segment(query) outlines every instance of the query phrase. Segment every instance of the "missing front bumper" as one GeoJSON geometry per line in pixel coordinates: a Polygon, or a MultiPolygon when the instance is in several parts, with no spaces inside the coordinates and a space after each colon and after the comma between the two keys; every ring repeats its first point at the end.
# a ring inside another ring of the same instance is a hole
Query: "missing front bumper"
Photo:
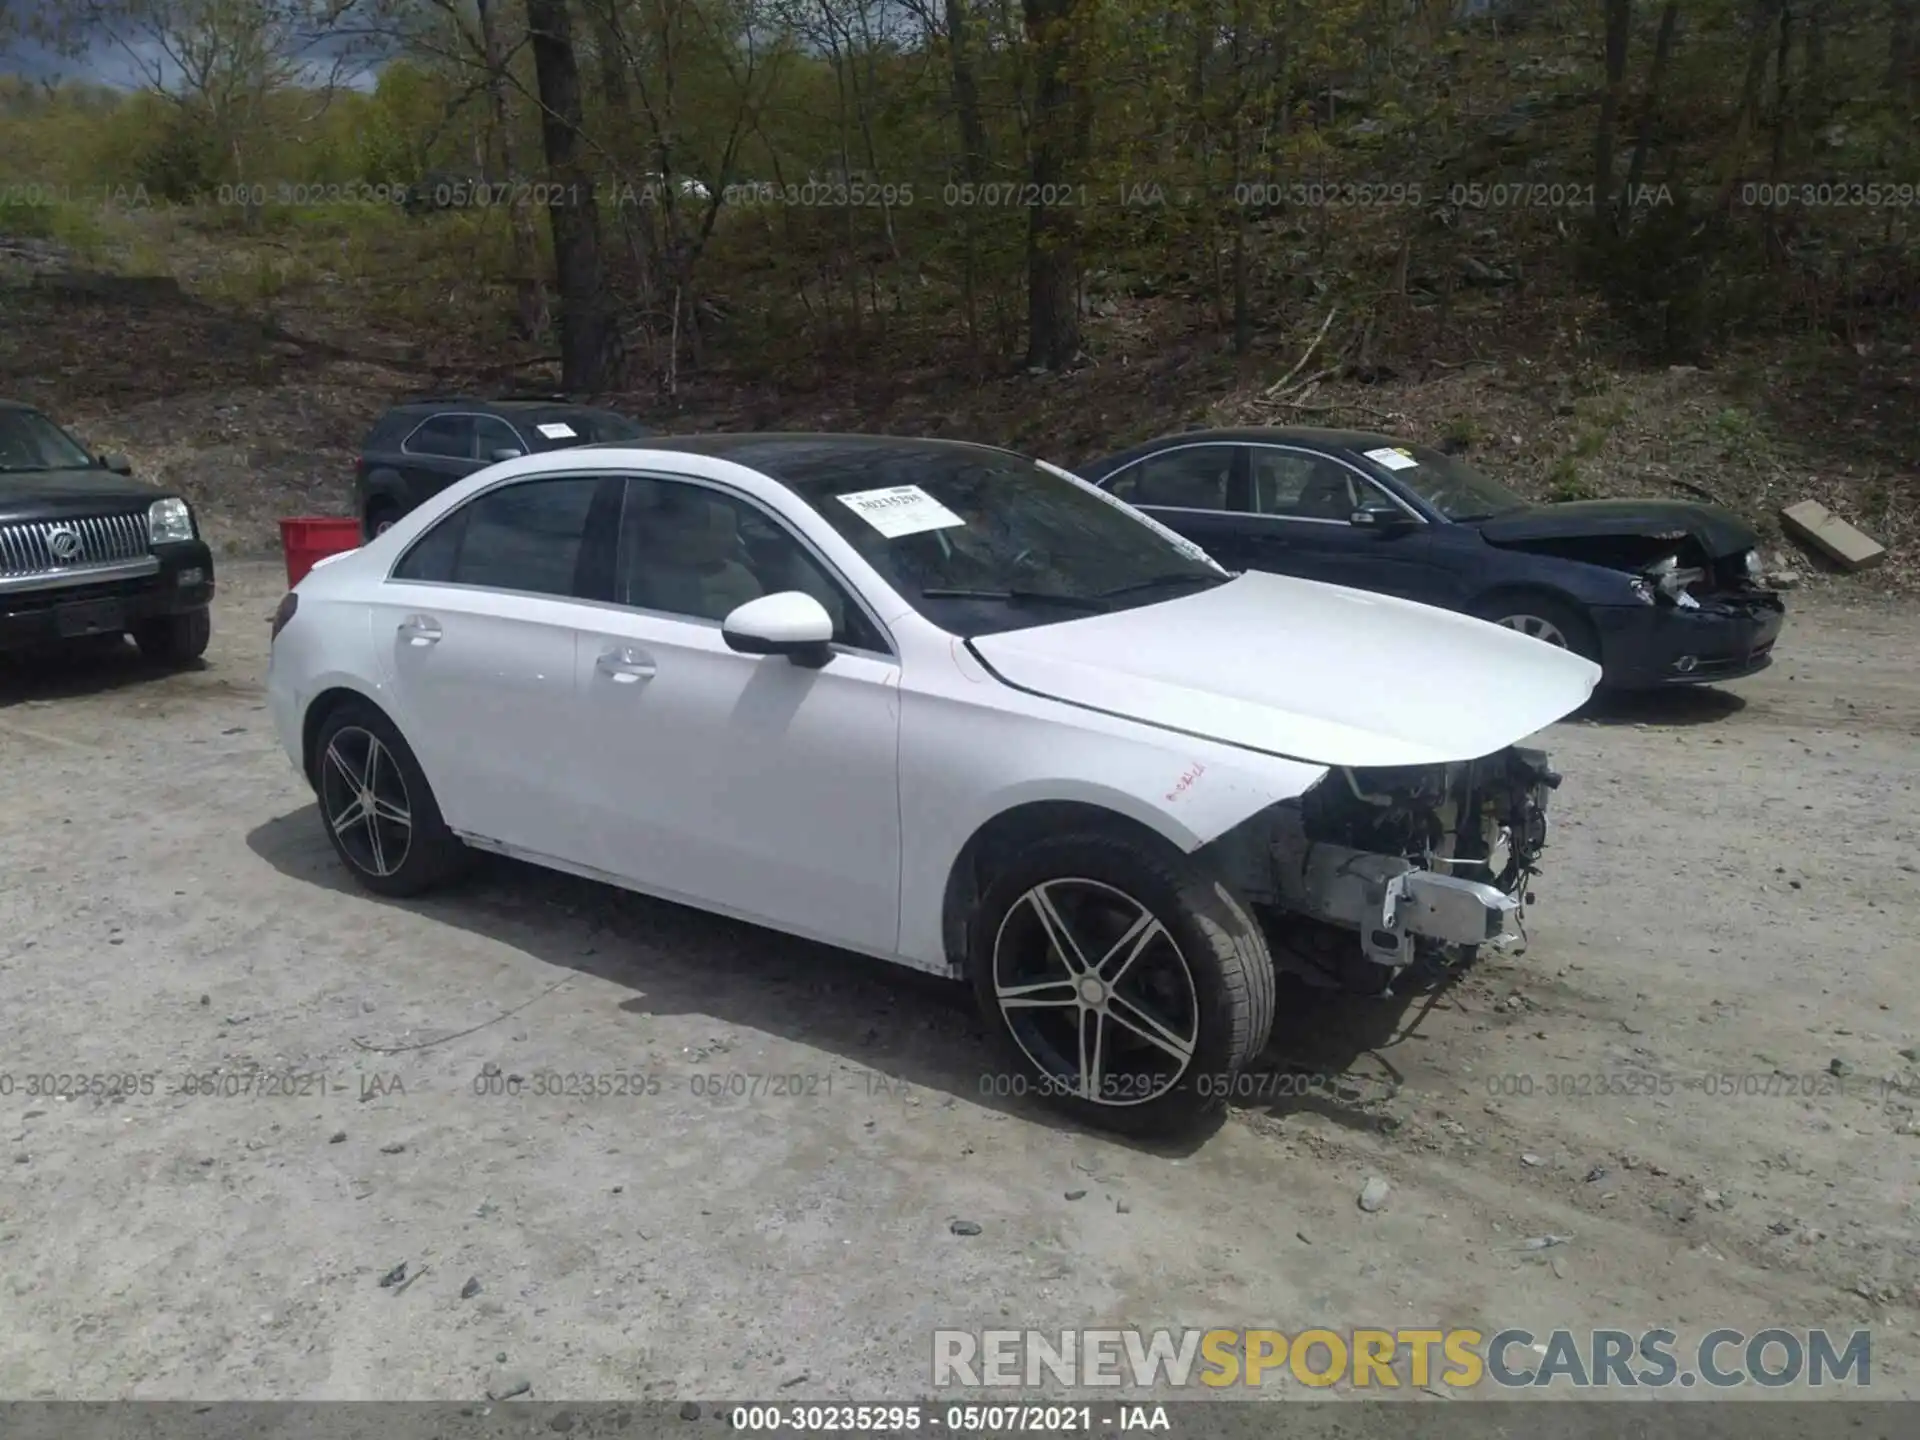
{"type": "Polygon", "coordinates": [[[1299,913],[1357,931],[1368,961],[1400,969],[1413,962],[1419,938],[1450,946],[1510,946],[1521,937],[1520,901],[1484,882],[1418,868],[1405,859],[1322,844],[1311,844],[1299,865],[1282,865],[1280,873],[1296,883],[1284,885],[1283,903],[1299,913]]]}

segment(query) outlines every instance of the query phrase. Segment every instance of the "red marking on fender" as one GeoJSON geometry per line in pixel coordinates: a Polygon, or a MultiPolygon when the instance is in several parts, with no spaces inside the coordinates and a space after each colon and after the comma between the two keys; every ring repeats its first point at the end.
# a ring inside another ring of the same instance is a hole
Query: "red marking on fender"
{"type": "Polygon", "coordinates": [[[1182,775],[1174,787],[1166,794],[1165,799],[1170,802],[1175,801],[1190,788],[1206,772],[1203,764],[1196,763],[1193,767],[1182,775]]]}

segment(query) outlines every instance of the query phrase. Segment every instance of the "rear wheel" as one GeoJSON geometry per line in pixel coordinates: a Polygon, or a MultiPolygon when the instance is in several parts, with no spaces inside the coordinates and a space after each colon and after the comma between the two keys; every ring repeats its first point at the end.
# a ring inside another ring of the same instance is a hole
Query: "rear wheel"
{"type": "Polygon", "coordinates": [[[140,623],[131,633],[143,656],[160,664],[183,665],[202,657],[210,641],[210,612],[203,608],[179,614],[159,617],[140,623]]]}
{"type": "Polygon", "coordinates": [[[325,718],[315,742],[314,777],[321,816],[332,846],[358,882],[373,892],[397,898],[419,894],[455,874],[466,856],[465,846],[446,826],[422,770],[406,742],[385,715],[364,702],[346,702],[325,718]]]}
{"type": "Polygon", "coordinates": [[[1471,611],[1475,616],[1599,663],[1599,647],[1592,625],[1577,609],[1552,596],[1536,592],[1517,591],[1489,597],[1477,603],[1471,611]]]}
{"type": "Polygon", "coordinates": [[[983,1079],[985,1093],[1037,1095],[1091,1125],[1137,1135],[1168,1134],[1191,1128],[1227,1103],[1239,1074],[1263,1049],[1272,1024],[1275,984],[1273,966],[1257,923],[1222,883],[1176,852],[1141,838],[1088,832],[1050,837],[1024,850],[988,886],[973,934],[972,979],[984,1019],[1011,1063],[1010,1074],[983,1079]]]}
{"type": "Polygon", "coordinates": [[[370,502],[366,510],[363,522],[364,536],[370,540],[389,529],[401,516],[400,506],[389,500],[380,499],[370,502]]]}

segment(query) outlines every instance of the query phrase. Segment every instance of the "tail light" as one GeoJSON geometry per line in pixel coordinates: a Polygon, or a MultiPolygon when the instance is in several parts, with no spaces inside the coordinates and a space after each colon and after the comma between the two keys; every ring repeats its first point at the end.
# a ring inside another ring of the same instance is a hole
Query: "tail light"
{"type": "Polygon", "coordinates": [[[270,644],[275,640],[296,613],[298,604],[297,593],[289,591],[279,604],[272,618],[270,633],[270,644]]]}

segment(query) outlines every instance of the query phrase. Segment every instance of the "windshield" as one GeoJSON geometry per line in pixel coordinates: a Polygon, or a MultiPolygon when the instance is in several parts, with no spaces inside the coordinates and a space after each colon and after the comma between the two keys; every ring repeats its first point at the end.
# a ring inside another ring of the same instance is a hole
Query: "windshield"
{"type": "Polygon", "coordinates": [[[1225,582],[1230,576],[1195,547],[1092,487],[1016,455],[958,446],[938,448],[863,446],[852,463],[845,451],[819,465],[784,465],[782,478],[834,527],[917,610],[943,628],[965,637],[1051,623],[1177,598],[1225,582]]]}
{"type": "Polygon", "coordinates": [[[94,461],[83,447],[52,421],[34,411],[0,409],[0,472],[9,472],[93,468],[94,461]]]}
{"type": "Polygon", "coordinates": [[[1368,451],[1366,457],[1391,472],[1394,480],[1422,499],[1446,519],[1458,523],[1479,520],[1528,506],[1530,502],[1454,457],[1424,446],[1400,446],[1388,451],[1368,451]]]}

